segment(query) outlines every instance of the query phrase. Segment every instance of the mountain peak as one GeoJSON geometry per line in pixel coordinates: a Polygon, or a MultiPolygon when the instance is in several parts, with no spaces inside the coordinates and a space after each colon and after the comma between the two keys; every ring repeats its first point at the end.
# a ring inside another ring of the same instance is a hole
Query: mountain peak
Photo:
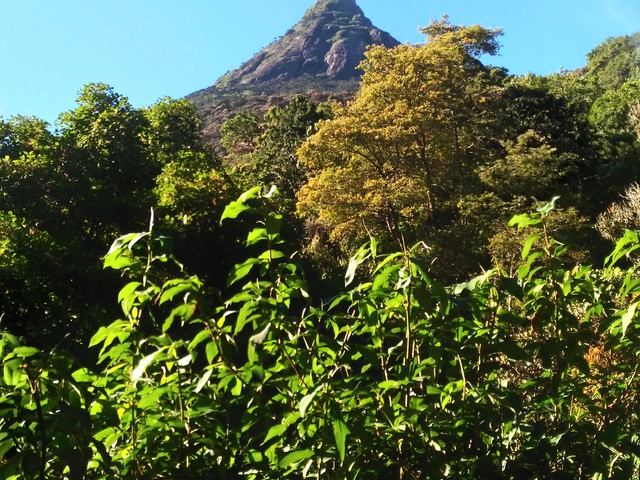
{"type": "Polygon", "coordinates": [[[393,47],[399,44],[391,35],[375,27],[354,0],[317,0],[305,13],[301,20],[282,36],[235,70],[218,79],[214,85],[191,94],[187,98],[195,105],[204,121],[204,137],[215,142],[219,137],[219,127],[224,120],[242,111],[265,112],[270,106],[282,104],[297,94],[306,94],[316,102],[325,101],[329,98],[340,101],[347,101],[357,91],[361,72],[356,68],[363,59],[367,46],[375,44],[393,47]]]}
{"type": "Polygon", "coordinates": [[[307,12],[308,13],[311,11],[321,9],[326,9],[334,11],[351,11],[358,10],[362,13],[361,9],[357,6],[356,0],[317,0],[315,3],[307,12]]]}
{"type": "Polygon", "coordinates": [[[269,45],[239,68],[222,77],[217,83],[224,85],[242,84],[246,85],[287,81],[308,75],[315,76],[323,76],[335,80],[345,80],[357,78],[361,75],[356,68],[363,58],[367,45],[379,44],[391,47],[400,44],[391,35],[375,27],[354,0],[319,0],[308,9],[301,20],[283,36],[269,45]]]}

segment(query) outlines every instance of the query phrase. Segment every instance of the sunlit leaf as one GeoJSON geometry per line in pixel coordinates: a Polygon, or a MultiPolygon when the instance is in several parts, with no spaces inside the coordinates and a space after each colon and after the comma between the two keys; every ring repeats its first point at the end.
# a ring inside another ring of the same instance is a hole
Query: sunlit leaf
{"type": "Polygon", "coordinates": [[[279,463],[279,468],[285,469],[296,463],[300,462],[300,461],[308,459],[314,456],[314,451],[307,449],[305,450],[301,450],[290,453],[283,458],[279,463]]]}
{"type": "Polygon", "coordinates": [[[342,416],[336,416],[332,418],[333,431],[337,449],[338,450],[341,462],[342,463],[344,462],[346,450],[346,441],[347,435],[351,433],[349,429],[341,417],[342,416]]]}

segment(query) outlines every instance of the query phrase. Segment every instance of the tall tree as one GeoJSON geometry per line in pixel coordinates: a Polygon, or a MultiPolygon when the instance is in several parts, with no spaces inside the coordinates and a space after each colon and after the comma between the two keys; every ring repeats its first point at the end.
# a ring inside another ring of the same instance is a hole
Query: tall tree
{"type": "Polygon", "coordinates": [[[361,87],[353,102],[346,107],[337,107],[334,119],[321,124],[319,130],[300,150],[301,158],[312,171],[309,183],[300,191],[298,208],[300,213],[315,220],[329,230],[330,240],[346,243],[361,239],[368,232],[402,243],[426,237],[451,221],[459,197],[478,183],[473,171],[489,147],[487,130],[489,126],[487,111],[499,89],[493,72],[479,61],[480,55],[497,53],[499,31],[476,26],[460,27],[451,25],[446,18],[426,26],[427,42],[423,45],[402,45],[392,49],[371,47],[363,64],[364,74],[361,87]]]}
{"type": "Polygon", "coordinates": [[[87,236],[101,245],[107,244],[110,238],[122,231],[127,231],[143,225],[152,203],[150,194],[155,176],[160,172],[157,163],[145,153],[142,135],[148,124],[143,112],[132,107],[127,98],[117,93],[110,87],[104,84],[88,84],[80,93],[77,100],[78,108],[60,115],[63,174],[69,179],[68,201],[79,214],[75,219],[81,221],[87,236]]]}

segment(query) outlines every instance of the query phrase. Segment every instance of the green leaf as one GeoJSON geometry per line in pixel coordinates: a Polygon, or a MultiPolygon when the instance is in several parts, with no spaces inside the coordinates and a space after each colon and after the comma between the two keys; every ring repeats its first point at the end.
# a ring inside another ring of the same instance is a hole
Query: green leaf
{"type": "Polygon", "coordinates": [[[377,257],[378,244],[376,239],[372,236],[370,236],[370,247],[371,253],[374,259],[377,257]]]}
{"type": "Polygon", "coordinates": [[[123,300],[127,299],[131,296],[134,295],[137,289],[142,286],[142,283],[135,281],[134,282],[130,282],[121,289],[118,295],[118,302],[122,302],[123,300]]]}
{"type": "Polygon", "coordinates": [[[318,386],[315,390],[308,394],[303,397],[300,402],[299,407],[300,415],[303,419],[309,406],[315,397],[322,387],[323,386],[318,386]]]}
{"type": "Polygon", "coordinates": [[[271,427],[268,432],[262,444],[263,445],[273,438],[282,436],[282,435],[287,429],[288,425],[284,424],[279,424],[271,427]]]}
{"type": "Polygon", "coordinates": [[[20,342],[17,337],[9,333],[3,331],[2,336],[3,341],[10,345],[11,347],[15,348],[19,346],[20,346],[20,342]]]}
{"type": "Polygon", "coordinates": [[[148,232],[142,233],[134,233],[123,236],[115,240],[104,258],[103,263],[104,268],[112,268],[117,270],[126,268],[138,264],[139,262],[131,252],[131,250],[138,241],[151,234],[148,232]]]}
{"type": "Polygon", "coordinates": [[[278,259],[283,258],[287,257],[286,256],[284,252],[278,250],[274,250],[270,249],[262,253],[258,258],[269,261],[278,259]]]}
{"type": "Polygon", "coordinates": [[[290,453],[287,455],[280,461],[279,466],[280,468],[285,469],[291,465],[298,462],[311,458],[314,454],[313,450],[307,449],[306,450],[302,450],[290,453]]]}
{"type": "Polygon", "coordinates": [[[13,351],[14,355],[21,358],[26,358],[34,356],[40,353],[40,350],[36,348],[32,347],[16,347],[13,351]]]}
{"type": "Polygon", "coordinates": [[[159,302],[160,305],[164,304],[165,302],[173,300],[174,297],[180,293],[193,290],[194,284],[188,280],[184,280],[179,283],[163,291],[160,297],[159,302]]]}
{"type": "Polygon", "coordinates": [[[243,384],[240,378],[236,377],[235,380],[235,384],[233,388],[231,390],[231,394],[236,397],[241,395],[243,386],[243,384]]]}
{"type": "Polygon", "coordinates": [[[240,264],[234,265],[232,268],[227,280],[227,286],[230,286],[248,275],[254,265],[261,263],[260,259],[252,258],[240,264]]]}
{"type": "Polygon", "coordinates": [[[83,383],[89,383],[94,382],[96,378],[94,374],[89,369],[83,368],[79,368],[81,369],[76,370],[72,373],[72,377],[76,382],[83,383]]]}
{"type": "Polygon", "coordinates": [[[373,281],[372,288],[373,291],[377,291],[388,285],[393,274],[400,269],[400,266],[395,264],[386,267],[386,268],[376,275],[373,281]]]}
{"type": "Polygon", "coordinates": [[[166,393],[167,389],[155,388],[146,394],[142,396],[137,406],[141,409],[144,410],[150,407],[156,407],[161,397],[166,393]]]}
{"type": "Polygon", "coordinates": [[[621,321],[622,333],[623,337],[624,337],[629,326],[635,314],[638,304],[638,302],[632,304],[627,310],[622,317],[621,321]]]}
{"type": "Polygon", "coordinates": [[[257,309],[256,305],[249,304],[245,304],[241,309],[238,315],[234,331],[236,334],[241,332],[247,324],[251,323],[262,318],[262,313],[252,313],[257,309]]]}
{"type": "Polygon", "coordinates": [[[266,228],[255,228],[248,234],[246,242],[246,246],[251,246],[262,241],[268,240],[268,236],[266,228]]]}
{"type": "Polygon", "coordinates": [[[210,334],[209,330],[204,329],[200,331],[188,345],[188,349],[192,352],[198,345],[207,339],[210,338],[211,334],[210,334]]]}
{"type": "Polygon", "coordinates": [[[617,243],[613,251],[605,260],[605,265],[611,268],[622,258],[627,256],[632,252],[640,248],[640,236],[637,231],[626,230],[624,235],[617,243]]]}
{"type": "Polygon", "coordinates": [[[346,441],[347,435],[351,433],[349,429],[343,420],[340,415],[339,415],[332,418],[333,429],[334,437],[336,442],[336,446],[338,450],[341,462],[342,464],[344,461],[346,450],[346,441]]]}
{"type": "Polygon", "coordinates": [[[378,387],[385,391],[391,389],[397,389],[404,385],[408,384],[408,380],[399,381],[393,380],[386,380],[386,381],[379,382],[378,387]]]}
{"type": "Polygon", "coordinates": [[[195,393],[199,393],[207,384],[210,378],[213,373],[213,368],[209,368],[199,380],[197,384],[195,389],[195,393]]]}
{"type": "Polygon", "coordinates": [[[280,214],[270,213],[267,217],[265,223],[266,230],[268,234],[272,236],[280,233],[282,227],[283,221],[283,216],[280,214]]]}
{"type": "Polygon", "coordinates": [[[16,386],[21,380],[21,378],[24,374],[21,366],[23,361],[19,359],[13,359],[5,362],[3,366],[3,375],[4,383],[9,386],[16,386]]]}
{"type": "Polygon", "coordinates": [[[131,373],[131,380],[134,381],[140,379],[143,375],[147,367],[153,362],[156,357],[163,349],[157,350],[141,359],[137,366],[131,373]]]}
{"type": "Polygon", "coordinates": [[[187,321],[192,318],[192,317],[197,310],[197,304],[192,302],[180,305],[172,310],[170,315],[166,319],[162,327],[162,332],[166,333],[171,327],[176,318],[176,317],[182,319],[183,321],[187,321]]]}
{"type": "Polygon", "coordinates": [[[508,224],[510,226],[517,226],[517,228],[522,229],[529,226],[536,227],[542,227],[542,222],[540,218],[536,217],[526,214],[520,214],[518,215],[514,215],[511,219],[508,224]]]}
{"type": "MultiPolygon", "coordinates": [[[[242,193],[238,200],[239,202],[243,203],[249,200],[259,198],[261,194],[262,190],[262,186],[256,186],[242,193]]],[[[270,190],[265,197],[268,198],[276,192],[277,188],[273,185],[270,190]]]]}
{"type": "Polygon", "coordinates": [[[528,236],[524,243],[521,255],[522,260],[526,259],[529,254],[530,250],[532,246],[541,236],[538,234],[533,234],[529,236],[528,236]]]}
{"type": "Polygon", "coordinates": [[[212,364],[214,360],[217,356],[219,352],[218,349],[217,345],[215,341],[212,341],[206,345],[206,354],[207,360],[209,364],[212,364]]]}
{"type": "Polygon", "coordinates": [[[234,219],[244,212],[251,211],[255,211],[252,207],[243,203],[236,201],[231,201],[225,208],[221,217],[220,222],[221,224],[226,218],[234,219]]]}

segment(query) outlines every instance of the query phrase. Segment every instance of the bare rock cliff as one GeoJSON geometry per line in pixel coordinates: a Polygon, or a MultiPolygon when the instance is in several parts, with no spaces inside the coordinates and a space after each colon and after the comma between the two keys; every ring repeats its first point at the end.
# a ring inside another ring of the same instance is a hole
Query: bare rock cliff
{"type": "Polygon", "coordinates": [[[357,67],[363,59],[367,46],[375,44],[391,48],[400,44],[390,34],[375,27],[354,0],[317,0],[315,4],[307,10],[302,19],[287,32],[238,68],[218,79],[212,86],[188,95],[187,99],[193,102],[204,121],[204,137],[216,143],[218,128],[224,120],[242,111],[253,111],[258,113],[274,105],[282,104],[297,94],[306,94],[316,101],[323,101],[330,97],[338,101],[350,98],[357,90],[362,72],[357,67]]]}
{"type": "Polygon", "coordinates": [[[305,14],[301,20],[283,36],[265,48],[261,52],[238,68],[221,78],[218,82],[248,84],[284,81],[307,75],[325,75],[332,79],[344,80],[358,77],[360,73],[356,68],[363,58],[367,45],[380,44],[391,48],[399,43],[389,34],[375,27],[354,0],[318,0],[305,14]]]}

